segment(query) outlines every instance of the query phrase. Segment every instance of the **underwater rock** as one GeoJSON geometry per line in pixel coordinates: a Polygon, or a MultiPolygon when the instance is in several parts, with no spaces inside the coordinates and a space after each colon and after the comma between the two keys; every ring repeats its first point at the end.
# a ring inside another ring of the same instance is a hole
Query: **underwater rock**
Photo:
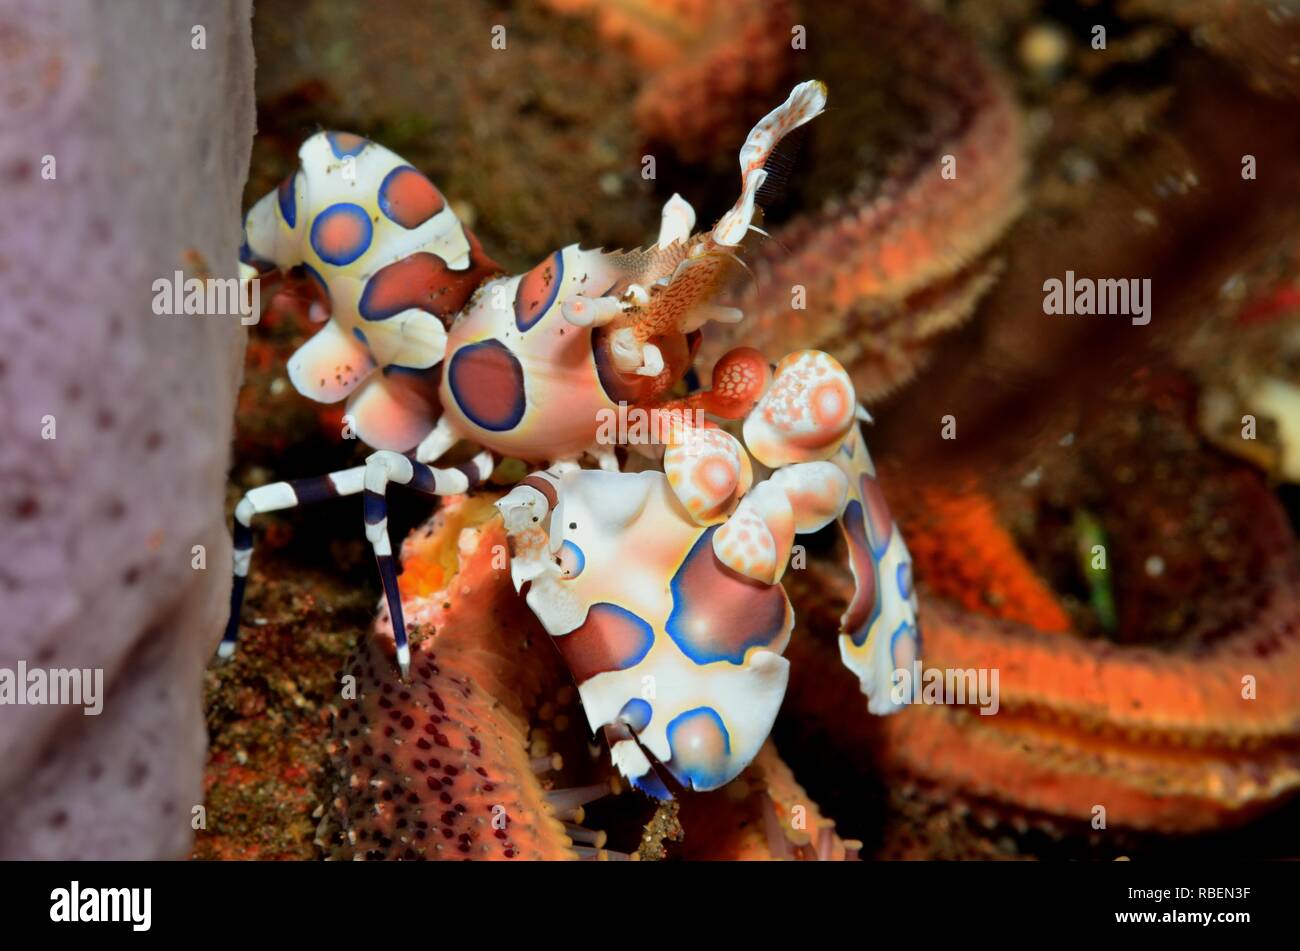
{"type": "Polygon", "coordinates": [[[235,396],[246,335],[237,316],[158,316],[151,307],[157,280],[236,275],[240,204],[254,127],[250,2],[209,5],[193,0],[169,3],[18,0],[0,12],[6,55],[0,69],[0,176],[13,229],[0,247],[0,299],[4,300],[0,385],[8,409],[0,429],[0,498],[8,541],[0,552],[0,669],[89,669],[102,671],[102,711],[89,717],[75,704],[12,705],[0,714],[0,858],[181,858],[190,850],[192,811],[200,802],[205,741],[200,679],[227,612],[229,542],[222,507],[235,396]]]}

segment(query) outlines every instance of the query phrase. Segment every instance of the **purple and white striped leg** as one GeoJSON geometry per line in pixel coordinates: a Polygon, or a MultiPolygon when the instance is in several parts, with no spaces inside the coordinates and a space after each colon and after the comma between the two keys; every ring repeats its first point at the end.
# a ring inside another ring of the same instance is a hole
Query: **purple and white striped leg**
{"type": "Polygon", "coordinates": [[[234,577],[231,595],[230,615],[225,633],[218,649],[218,657],[228,658],[235,652],[242,605],[253,548],[252,520],[255,515],[307,505],[337,497],[360,494],[364,486],[365,466],[359,466],[316,477],[273,483],[253,489],[246,493],[234,511],[233,556],[234,577]]]}
{"type": "Polygon", "coordinates": [[[492,453],[485,451],[475,456],[469,463],[451,468],[434,468],[392,451],[379,451],[367,458],[364,477],[364,511],[366,534],[374,550],[391,618],[398,663],[403,679],[409,676],[410,654],[388,525],[386,493],[390,484],[402,485],[429,495],[449,495],[463,493],[486,480],[494,468],[492,453]]]}

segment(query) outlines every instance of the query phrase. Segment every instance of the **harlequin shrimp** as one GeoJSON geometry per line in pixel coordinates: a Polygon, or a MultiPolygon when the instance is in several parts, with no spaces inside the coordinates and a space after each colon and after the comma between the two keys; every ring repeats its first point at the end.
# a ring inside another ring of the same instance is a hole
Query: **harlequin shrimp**
{"type": "Polygon", "coordinates": [[[751,130],[740,151],[741,196],[709,232],[694,233],[695,211],[678,195],[666,202],[656,244],[633,252],[584,251],[575,244],[553,253],[526,274],[507,277],[427,178],[392,152],[357,135],[324,131],[306,141],[299,152],[300,167],[248,212],[241,255],[246,276],[271,278],[295,268],[315,289],[311,314],[324,325],[288,362],[289,379],[303,395],[325,403],[347,399],[347,419],[357,437],[377,451],[360,467],[250,490],[236,507],[231,617],[218,654],[233,654],[252,545],[253,515],[363,492],[366,533],[375,553],[394,626],[398,663],[406,674],[409,654],[387,524],[386,492],[391,483],[436,496],[463,492],[488,478],[496,457],[512,457],[563,471],[590,457],[604,470],[618,469],[614,448],[596,439],[602,411],[657,402],[685,376],[705,322],[740,320],[741,312],[711,303],[739,265],[737,249],[751,228],[766,163],[784,135],[821,114],[827,97],[823,83],[804,82],[751,130]],[[432,467],[462,440],[482,447],[468,464],[432,467]]]}
{"type": "Polygon", "coordinates": [[[863,415],[846,371],[827,353],[803,351],[788,356],[764,377],[741,427],[744,444],[720,428],[684,427],[664,454],[664,471],[618,472],[579,470],[531,474],[497,503],[512,542],[512,579],[569,664],[593,731],[604,729],[615,765],[635,786],[656,797],[671,797],[670,786],[655,764],[684,789],[711,790],[731,780],[759,753],[784,697],[789,670],[783,654],[796,620],[781,583],[796,535],[839,521],[856,581],[854,595],[841,619],[840,645],[843,662],[858,676],[872,713],[892,713],[903,699],[892,694],[894,670],[910,667],[920,648],[909,553],[889,513],[857,421],[863,415]],[[772,474],[754,484],[751,456],[772,474]]]}

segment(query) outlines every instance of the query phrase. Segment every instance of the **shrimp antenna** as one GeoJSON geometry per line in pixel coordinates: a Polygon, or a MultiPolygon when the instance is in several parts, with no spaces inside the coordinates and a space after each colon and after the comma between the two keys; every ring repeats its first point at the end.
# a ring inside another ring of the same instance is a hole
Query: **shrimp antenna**
{"type": "Polygon", "coordinates": [[[781,240],[763,229],[751,224],[748,229],[759,234],[769,241],[774,242],[782,251],[788,257],[791,253],[789,247],[781,240]]]}
{"type": "Polygon", "coordinates": [[[743,268],[748,274],[756,286],[758,282],[757,276],[749,265],[735,253],[728,251],[724,251],[723,254],[733,260],[743,268]]]}

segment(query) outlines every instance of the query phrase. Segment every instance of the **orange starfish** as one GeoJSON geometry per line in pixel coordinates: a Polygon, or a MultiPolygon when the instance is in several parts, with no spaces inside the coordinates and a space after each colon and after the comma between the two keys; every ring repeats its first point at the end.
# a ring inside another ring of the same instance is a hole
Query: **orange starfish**
{"type": "MultiPolygon", "coordinates": [[[[1291,687],[1300,677],[1300,569],[1286,515],[1265,485],[1246,476],[1235,481],[1235,510],[1252,512],[1252,537],[1242,540],[1244,558],[1259,558],[1264,566],[1251,591],[1238,595],[1237,625],[1211,644],[1179,653],[1110,643],[1036,629],[1030,622],[1041,614],[1018,607],[1014,598],[994,606],[985,600],[964,610],[926,590],[922,595],[923,653],[926,668],[998,670],[1000,677],[1000,710],[984,717],[972,706],[917,705],[883,721],[866,717],[862,700],[835,689],[834,656],[814,636],[793,640],[789,652],[794,673],[786,705],[807,732],[823,734],[848,750],[874,747],[890,775],[924,778],[939,796],[997,803],[1017,814],[1052,818],[1057,827],[1092,828],[1100,805],[1109,824],[1140,830],[1187,833],[1242,821],[1300,791],[1300,698],[1291,687]],[[848,702],[864,710],[861,718],[843,716],[848,702]],[[1016,621],[997,619],[995,614],[1021,615],[1016,621]]],[[[949,547],[970,553],[967,590],[1043,590],[1020,556],[995,562],[981,556],[1010,546],[1006,532],[983,517],[949,523],[955,532],[977,524],[979,535],[954,534],[949,547]]],[[[831,564],[813,563],[806,577],[788,582],[793,602],[812,628],[834,629],[835,610],[825,606],[827,591],[848,595],[852,581],[831,564]]],[[[926,564],[917,556],[918,579],[925,579],[926,564]]]]}
{"type": "Polygon", "coordinates": [[[1051,591],[1029,565],[1011,537],[1002,526],[992,499],[977,491],[953,491],[931,486],[917,486],[898,496],[897,516],[904,527],[917,575],[925,578],[930,591],[971,611],[1025,624],[1039,631],[1069,631],[1071,621],[1051,591]]]}

